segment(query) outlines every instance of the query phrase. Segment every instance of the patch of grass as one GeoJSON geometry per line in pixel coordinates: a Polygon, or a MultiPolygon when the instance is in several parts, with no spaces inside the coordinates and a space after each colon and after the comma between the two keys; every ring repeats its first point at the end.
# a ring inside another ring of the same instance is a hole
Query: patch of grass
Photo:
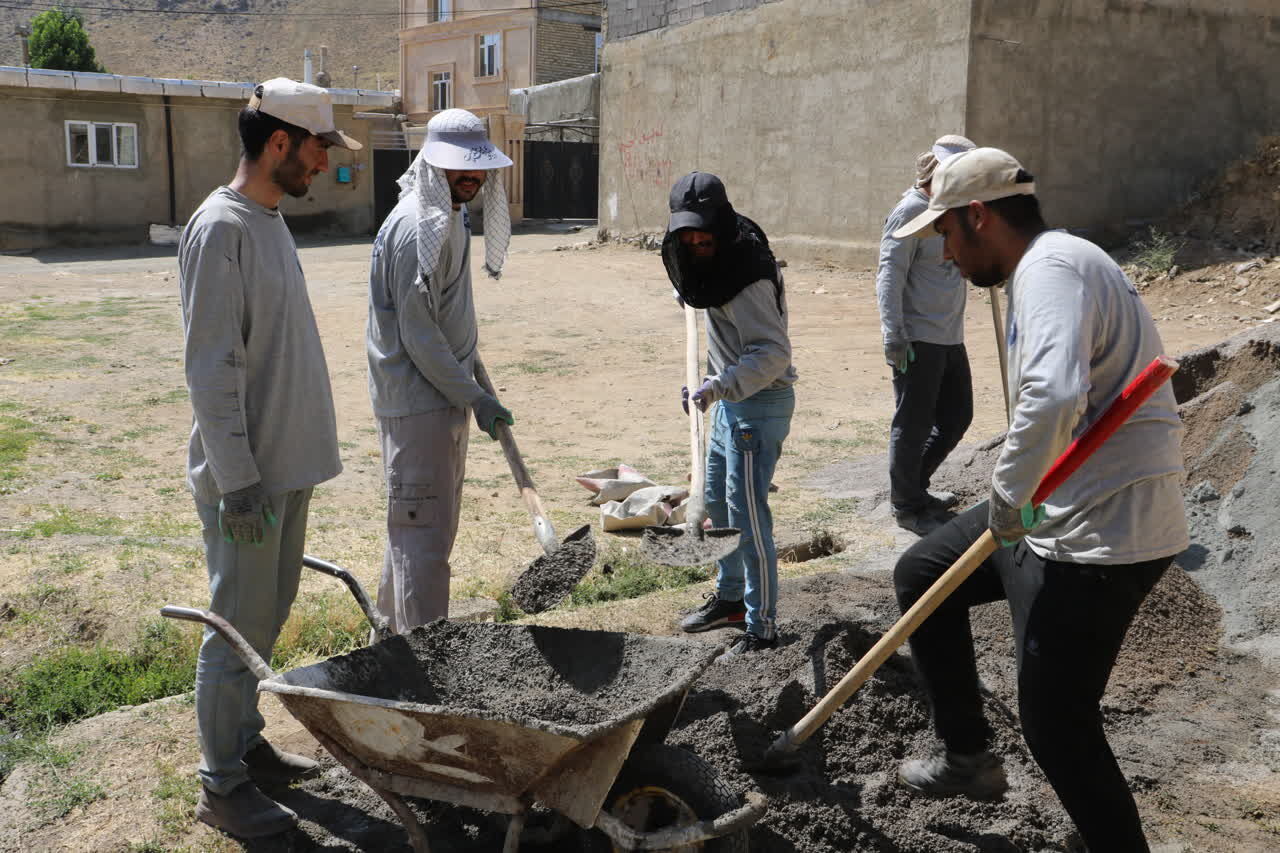
{"type": "Polygon", "coordinates": [[[50,538],[56,535],[75,535],[80,534],[100,536],[119,535],[125,531],[125,523],[123,519],[112,516],[101,516],[85,511],[61,506],[54,508],[52,517],[32,523],[17,533],[19,538],[29,539],[38,536],[50,538]]]}
{"type": "Polygon", "coordinates": [[[131,441],[151,435],[164,432],[165,428],[158,425],[146,425],[133,428],[121,433],[120,437],[122,440],[131,441]]]}
{"type": "Polygon", "coordinates": [[[571,593],[569,601],[573,607],[581,607],[603,602],[635,598],[655,591],[678,588],[702,582],[708,579],[708,567],[670,567],[644,561],[637,546],[620,546],[611,544],[600,558],[600,571],[589,574],[571,593]]]}
{"type": "Polygon", "coordinates": [[[1135,253],[1132,260],[1134,264],[1152,272],[1164,273],[1173,267],[1176,255],[1184,246],[1186,242],[1150,226],[1146,240],[1136,241],[1133,245],[1135,253]]]}
{"type": "Polygon", "coordinates": [[[83,554],[63,551],[54,555],[52,559],[52,565],[59,572],[63,574],[76,574],[88,568],[88,561],[83,554]]]}
{"type": "Polygon", "coordinates": [[[838,522],[848,519],[855,511],[858,502],[854,499],[822,499],[814,506],[803,513],[796,519],[796,524],[807,533],[815,534],[828,531],[832,526],[838,526],[838,522]]]}
{"type": "Polygon", "coordinates": [[[41,437],[42,433],[32,422],[16,417],[5,415],[0,417],[0,484],[18,479],[20,472],[20,464],[25,460],[32,445],[41,437]]]}
{"type": "Polygon", "coordinates": [[[79,806],[88,804],[105,797],[105,791],[102,786],[87,776],[77,774],[65,775],[55,773],[45,780],[30,799],[30,804],[34,811],[44,822],[48,823],[63,817],[79,806]]]}
{"type": "Polygon", "coordinates": [[[190,690],[194,682],[195,656],[200,634],[182,631],[164,619],[144,626],[133,650],[123,651],[102,646],[86,649],[66,647],[36,658],[31,664],[17,672],[0,702],[5,722],[17,731],[36,734],[127,705],[139,704],[190,690]]]}
{"type": "Polygon", "coordinates": [[[184,402],[188,400],[188,392],[186,388],[172,390],[161,395],[152,395],[144,398],[142,402],[148,406],[156,406],[175,403],[184,402]]]}
{"type": "Polygon", "coordinates": [[[172,765],[165,765],[161,770],[160,779],[152,793],[153,797],[161,803],[158,818],[162,832],[168,837],[179,837],[187,832],[194,820],[194,810],[199,796],[200,782],[195,775],[185,772],[180,772],[172,765]]]}
{"type": "Polygon", "coordinates": [[[109,472],[103,472],[93,475],[93,479],[102,482],[114,482],[123,479],[123,475],[116,471],[111,471],[109,472]]]}
{"type": "Polygon", "coordinates": [[[365,644],[368,638],[369,624],[352,597],[344,589],[316,595],[299,596],[275,646],[270,666],[278,671],[285,670],[351,651],[365,644]]]}

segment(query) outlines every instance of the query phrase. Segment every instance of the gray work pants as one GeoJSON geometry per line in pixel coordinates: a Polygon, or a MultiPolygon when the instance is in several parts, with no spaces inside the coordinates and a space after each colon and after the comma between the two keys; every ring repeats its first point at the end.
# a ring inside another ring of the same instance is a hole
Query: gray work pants
{"type": "Polygon", "coordinates": [[[468,410],[452,407],[404,417],[378,417],[378,421],[388,492],[387,545],[377,599],[378,609],[390,620],[392,629],[399,633],[448,615],[450,571],[449,559],[458,528],[468,439],[468,410]]]}
{"type": "MultiPolygon", "coordinates": [[[[288,616],[299,586],[311,488],[270,496],[277,524],[265,527],[262,545],[226,543],[219,529],[217,506],[195,502],[202,524],[211,595],[210,610],[228,620],[263,659],[269,662],[275,641],[288,616]]],[[[206,629],[198,656],[195,689],[196,715],[202,758],[198,773],[205,787],[223,796],[249,778],[242,756],[262,739],[263,719],[257,708],[257,679],[231,647],[211,629],[206,629]]]]}

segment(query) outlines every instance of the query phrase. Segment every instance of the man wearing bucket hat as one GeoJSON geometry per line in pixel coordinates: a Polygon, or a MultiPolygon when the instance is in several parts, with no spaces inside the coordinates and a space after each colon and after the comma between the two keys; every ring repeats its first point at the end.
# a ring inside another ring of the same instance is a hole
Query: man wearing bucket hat
{"type": "Polygon", "coordinates": [[[679,180],[670,192],[670,221],[661,253],[670,279],[683,303],[706,311],[709,375],[698,388],[683,388],[683,401],[704,411],[716,403],[706,462],[705,507],[714,527],[736,527],[742,530],[739,548],[718,562],[717,586],[704,605],[686,616],[680,625],[687,633],[745,624],[746,631],[726,652],[731,656],[776,646],[777,562],[767,494],[794,412],[796,373],[792,365],[783,279],[762,228],[734,210],[719,177],[696,171],[679,180]]]}
{"type": "Polygon", "coordinates": [[[945,750],[929,759],[907,761],[898,776],[907,788],[930,794],[1000,795],[1007,786],[999,758],[989,751],[991,733],[984,718],[967,611],[974,605],[1008,599],[1016,648],[1020,721],[1027,744],[1092,853],[1148,850],[1136,806],[1104,734],[1100,701],[1129,624],[1143,600],[1189,539],[1182,498],[1181,426],[1171,385],[1162,387],[1039,508],[1030,507],[1031,497],[1053,462],[1163,348],[1157,329],[1136,290],[1112,259],[1094,244],[1044,225],[1031,176],[1006,151],[982,147],[953,157],[938,167],[928,208],[896,232],[899,237],[936,230],[944,239],[944,253],[975,286],[988,287],[1008,280],[1010,308],[1006,324],[1012,420],[992,476],[990,499],[947,523],[911,547],[895,566],[895,587],[903,612],[989,527],[1003,546],[950,595],[910,638],[913,660],[932,704],[935,728],[945,750]]]}
{"type": "MultiPolygon", "coordinates": [[[[179,242],[179,277],[185,337],[186,377],[195,418],[189,447],[188,480],[202,524],[211,595],[210,609],[228,620],[267,661],[297,593],[311,490],[341,472],[329,375],[297,251],[277,204],[284,195],[305,196],[314,177],[328,168],[327,149],[333,144],[356,151],[362,145],[334,127],[330,95],[319,88],[279,77],[259,85],[238,120],[243,152],[234,180],[210,194],[192,216],[179,242]]],[[[195,702],[202,757],[199,774],[204,787],[195,813],[199,820],[241,837],[269,835],[293,826],[297,816],[259,791],[254,781],[284,782],[316,774],[316,762],[279,751],[262,737],[264,721],[257,709],[254,675],[218,634],[206,630],[197,663],[195,702]]]]}
{"type": "Polygon", "coordinates": [[[955,265],[942,259],[942,239],[935,234],[895,236],[895,231],[927,208],[935,168],[954,154],[975,148],[974,143],[962,136],[944,135],[916,159],[916,179],[884,223],[876,285],[886,363],[890,365],[895,401],[889,444],[890,501],[895,520],[903,528],[922,536],[946,520],[946,511],[957,502],[953,494],[931,494],[927,489],[932,475],[961,440],[973,417],[971,373],[964,342],[965,283],[955,265]]]}
{"type": "Polygon", "coordinates": [[[438,112],[428,123],[426,142],[407,172],[400,178],[401,198],[379,230],[372,253],[367,344],[370,396],[378,424],[388,490],[387,545],[376,604],[399,632],[448,615],[450,556],[458,526],[468,440],[467,413],[494,440],[498,421],[514,424],[513,414],[479,386],[474,376],[478,340],[469,257],[470,221],[466,205],[479,194],[483,203],[486,272],[497,279],[504,264],[511,232],[508,205],[500,170],[513,162],[488,140],[483,120],[463,109],[438,112]]]}

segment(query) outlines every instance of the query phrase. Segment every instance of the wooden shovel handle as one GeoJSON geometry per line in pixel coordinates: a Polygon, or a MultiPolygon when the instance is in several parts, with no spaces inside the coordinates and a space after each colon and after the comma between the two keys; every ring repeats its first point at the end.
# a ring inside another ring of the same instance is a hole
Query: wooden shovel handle
{"type": "MultiPolygon", "coordinates": [[[[807,740],[884,662],[955,589],[998,548],[991,530],[986,530],[970,547],[902,616],[832,689],[799,721],[777,739],[771,748],[772,752],[789,752],[807,740]]],[[[1111,435],[1177,370],[1177,362],[1162,355],[1153,360],[1108,407],[1101,417],[1062,453],[1043,479],[1032,500],[1037,507],[1090,456],[1111,435]]]]}
{"type": "Polygon", "coordinates": [[[689,396],[688,402],[690,431],[691,473],[690,495],[685,518],[690,530],[697,535],[701,535],[703,521],[706,517],[704,498],[705,486],[705,458],[703,413],[691,398],[701,385],[699,366],[700,358],[698,343],[698,321],[696,309],[686,303],[685,309],[686,343],[686,384],[689,396]]]}
{"type": "MultiPolygon", "coordinates": [[[[547,516],[529,472],[522,458],[509,425],[500,420],[495,424],[498,440],[534,526],[535,535],[546,554],[550,555],[558,549],[559,545],[553,526],[547,516]]],[[[496,392],[481,359],[477,355],[473,372],[477,382],[485,392],[496,398],[496,392]]]]}

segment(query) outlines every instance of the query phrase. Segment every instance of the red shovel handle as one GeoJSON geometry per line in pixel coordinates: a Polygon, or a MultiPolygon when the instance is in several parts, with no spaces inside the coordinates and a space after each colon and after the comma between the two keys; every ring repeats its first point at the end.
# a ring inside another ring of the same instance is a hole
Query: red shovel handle
{"type": "Polygon", "coordinates": [[[1032,499],[1033,506],[1040,506],[1051,493],[1076,471],[1092,453],[1114,433],[1155,391],[1159,389],[1178,368],[1177,361],[1161,354],[1155,358],[1117,397],[1099,419],[1074,441],[1059,457],[1043,478],[1032,499]]]}

